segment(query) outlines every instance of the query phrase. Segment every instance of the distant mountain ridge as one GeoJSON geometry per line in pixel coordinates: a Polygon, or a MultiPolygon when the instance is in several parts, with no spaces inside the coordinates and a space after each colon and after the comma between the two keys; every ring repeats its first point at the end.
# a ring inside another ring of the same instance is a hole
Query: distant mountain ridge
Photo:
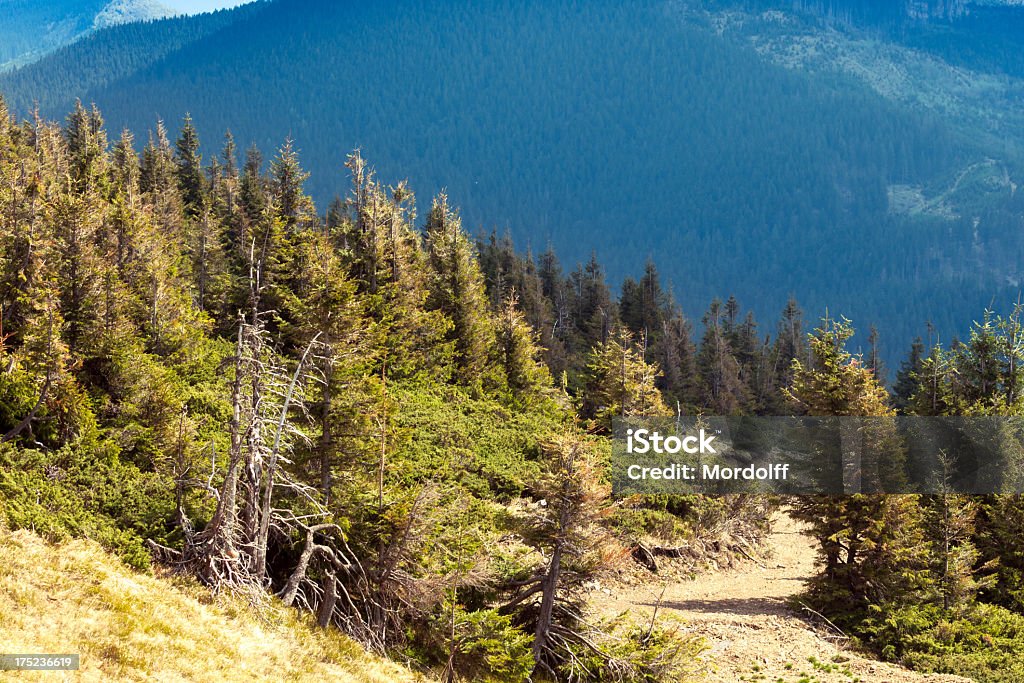
{"type": "Polygon", "coordinates": [[[155,0],[112,0],[94,17],[93,28],[101,29],[120,24],[138,21],[150,20],[174,15],[175,11],[155,0]]]}
{"type": "Polygon", "coordinates": [[[37,0],[0,0],[0,14],[5,15],[0,25],[0,71],[33,61],[96,30],[124,23],[155,19],[175,15],[175,11],[155,0],[48,0],[44,3],[37,0]]]}

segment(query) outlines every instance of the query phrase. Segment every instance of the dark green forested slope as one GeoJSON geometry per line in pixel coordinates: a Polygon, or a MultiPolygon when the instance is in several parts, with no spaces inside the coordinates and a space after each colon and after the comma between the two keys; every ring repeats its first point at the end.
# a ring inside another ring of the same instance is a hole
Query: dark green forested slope
{"type": "Polygon", "coordinates": [[[550,242],[572,263],[597,252],[615,281],[634,264],[652,255],[692,316],[725,287],[765,317],[780,309],[791,292],[802,292],[806,306],[879,323],[884,340],[909,338],[929,319],[946,331],[1008,289],[1022,250],[1010,191],[992,198],[978,232],[970,220],[894,217],[887,212],[889,184],[948,186],[964,166],[986,155],[919,115],[905,112],[854,84],[809,77],[764,64],[749,51],[680,22],[665,3],[566,2],[450,3],[392,0],[372,3],[280,1],[105,87],[90,88],[69,70],[58,76],[46,64],[0,83],[22,109],[38,83],[66,98],[47,113],[59,115],[76,95],[99,103],[112,125],[142,130],[192,111],[207,142],[231,128],[241,145],[277,146],[289,132],[315,174],[309,188],[321,201],[331,198],[345,150],[360,146],[386,174],[407,174],[417,186],[433,191],[444,185],[464,210],[467,225],[510,226],[519,242],[540,251],[550,242]]]}

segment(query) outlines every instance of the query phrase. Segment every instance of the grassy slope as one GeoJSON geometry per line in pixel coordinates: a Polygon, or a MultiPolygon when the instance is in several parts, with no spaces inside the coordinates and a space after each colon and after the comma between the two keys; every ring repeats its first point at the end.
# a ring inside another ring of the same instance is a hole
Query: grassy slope
{"type": "MultiPolygon", "coordinates": [[[[82,667],[74,681],[165,681],[188,680],[247,681],[321,681],[384,682],[424,680],[398,665],[367,655],[357,644],[337,633],[313,628],[293,611],[273,605],[260,617],[235,598],[215,597],[199,585],[177,578],[161,578],[135,573],[91,542],[79,540],[53,545],[26,531],[8,532],[0,528],[0,612],[4,622],[0,632],[0,652],[81,653],[82,667]]],[[[7,674],[13,680],[32,680],[40,674],[7,674]]]]}

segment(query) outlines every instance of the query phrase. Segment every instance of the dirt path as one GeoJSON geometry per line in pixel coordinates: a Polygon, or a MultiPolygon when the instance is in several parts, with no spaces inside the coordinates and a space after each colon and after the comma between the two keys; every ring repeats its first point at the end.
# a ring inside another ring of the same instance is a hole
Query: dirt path
{"type": "MultiPolygon", "coordinates": [[[[762,567],[748,561],[733,569],[703,574],[692,580],[669,584],[661,603],[660,614],[675,614],[684,620],[686,630],[704,638],[709,648],[704,656],[708,667],[708,680],[717,683],[761,682],[766,683],[874,683],[963,682],[969,680],[960,677],[915,673],[899,667],[865,658],[843,649],[786,606],[787,598],[801,591],[805,580],[814,573],[815,553],[810,539],[801,532],[801,524],[781,513],[774,521],[772,533],[768,540],[769,554],[762,567]]],[[[657,602],[662,586],[649,585],[644,587],[624,587],[601,596],[599,603],[610,611],[649,614],[657,602]]]]}

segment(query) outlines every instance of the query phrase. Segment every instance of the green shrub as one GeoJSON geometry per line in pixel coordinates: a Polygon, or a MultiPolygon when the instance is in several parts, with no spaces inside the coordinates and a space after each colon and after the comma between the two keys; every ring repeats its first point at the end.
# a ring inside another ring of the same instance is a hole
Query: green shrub
{"type": "Polygon", "coordinates": [[[149,556],[143,545],[143,538],[165,539],[169,532],[166,522],[173,513],[173,485],[155,475],[146,473],[107,454],[66,448],[50,453],[7,446],[0,449],[0,513],[12,528],[30,529],[52,540],[62,540],[72,537],[89,537],[115,553],[129,565],[140,569],[149,566],[149,556]]]}
{"type": "Polygon", "coordinates": [[[528,413],[514,412],[495,400],[471,397],[460,388],[435,385],[423,387],[402,387],[395,392],[401,408],[397,421],[405,442],[397,453],[393,471],[405,484],[426,480],[455,482],[478,497],[507,499],[520,495],[539,470],[536,463],[540,440],[557,430],[563,418],[543,411],[528,413]]]}
{"type": "Polygon", "coordinates": [[[874,608],[859,630],[863,642],[886,658],[920,671],[955,674],[970,677],[982,683],[1018,683],[1024,679],[1024,617],[1001,607],[979,603],[957,614],[947,612],[937,605],[908,606],[895,609],[874,608]]]}
{"type": "Polygon", "coordinates": [[[452,670],[467,681],[492,680],[514,683],[528,680],[534,664],[531,649],[532,637],[513,624],[510,616],[500,614],[496,609],[468,610],[460,604],[453,606],[449,599],[440,604],[430,621],[429,627],[419,632],[419,639],[414,638],[414,650],[418,659],[444,667],[450,665],[452,670]]]}
{"type": "Polygon", "coordinates": [[[560,673],[568,680],[606,681],[648,683],[698,680],[700,673],[698,656],[705,648],[704,640],[683,633],[674,620],[662,618],[656,625],[629,621],[623,616],[611,621],[599,624],[593,632],[585,634],[591,643],[573,641],[569,643],[573,656],[564,666],[560,673]]]}

